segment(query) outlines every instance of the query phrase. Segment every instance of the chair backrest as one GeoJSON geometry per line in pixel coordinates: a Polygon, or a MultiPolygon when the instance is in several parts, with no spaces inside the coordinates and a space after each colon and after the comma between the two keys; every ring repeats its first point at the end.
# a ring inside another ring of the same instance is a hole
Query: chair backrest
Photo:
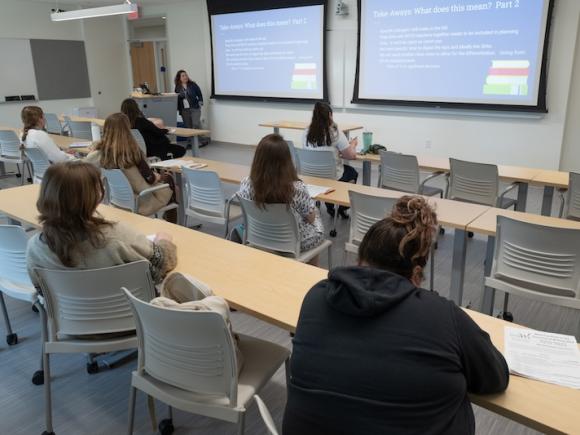
{"type": "Polygon", "coordinates": [[[298,173],[300,173],[300,165],[299,158],[297,154],[296,148],[293,141],[289,140],[286,140],[286,142],[290,151],[294,165],[298,173]]]}
{"type": "Polygon", "coordinates": [[[504,279],[527,289],[546,294],[576,298],[580,297],[579,285],[580,281],[580,230],[552,227],[533,224],[516,220],[503,216],[498,216],[493,268],[490,276],[504,279]]]}
{"type": "Polygon", "coordinates": [[[239,198],[243,213],[245,222],[244,243],[262,249],[282,253],[287,253],[292,255],[297,258],[300,253],[300,239],[297,218],[287,204],[268,204],[263,208],[258,207],[253,201],[243,198],[239,198]]]}
{"type": "Polygon", "coordinates": [[[139,147],[146,156],[147,152],[146,143],[142,135],[138,129],[131,129],[131,132],[139,147]]]}
{"type": "Polygon", "coordinates": [[[296,148],[299,162],[300,172],[302,175],[333,179],[337,179],[337,169],[336,154],[334,150],[325,149],[303,148],[296,148]]]}
{"type": "Polygon", "coordinates": [[[77,138],[87,140],[92,140],[93,136],[92,135],[92,123],[87,121],[74,121],[69,118],[65,118],[67,123],[69,127],[71,136],[77,138]]]}
{"type": "Polygon", "coordinates": [[[219,177],[216,172],[182,167],[182,173],[184,182],[185,196],[185,208],[206,215],[218,217],[225,217],[225,194],[219,177]]]}
{"type": "Polygon", "coordinates": [[[53,113],[45,113],[44,115],[46,122],[46,129],[48,133],[57,134],[62,134],[62,126],[59,119],[57,115],[53,113]]]}
{"type": "Polygon", "coordinates": [[[11,158],[17,160],[22,158],[21,140],[13,130],[0,130],[0,157],[11,158]]]}
{"type": "Polygon", "coordinates": [[[470,162],[454,159],[450,159],[450,169],[448,198],[450,199],[486,205],[494,207],[497,205],[499,186],[498,169],[496,165],[470,162]]]}
{"type": "Polygon", "coordinates": [[[35,148],[25,148],[24,151],[25,155],[32,165],[34,182],[39,184],[42,180],[46,171],[51,164],[43,150],[33,147],[35,148]]]}
{"type": "Polygon", "coordinates": [[[21,226],[9,225],[0,225],[0,281],[6,280],[12,283],[33,287],[27,270],[26,252],[28,239],[24,230],[21,226]]]}
{"type": "Polygon", "coordinates": [[[388,198],[369,195],[353,191],[349,191],[349,195],[351,207],[349,243],[356,244],[360,244],[365,235],[373,224],[391,214],[392,209],[398,198],[388,198]]]}
{"type": "Polygon", "coordinates": [[[91,335],[130,331],[135,330],[135,323],[129,302],[123,293],[122,288],[126,288],[138,298],[149,301],[155,297],[155,289],[149,269],[150,263],[145,260],[106,268],[77,270],[50,270],[38,268],[34,271],[37,277],[44,297],[53,341],[60,335],[91,335]]]}
{"type": "Polygon", "coordinates": [[[418,161],[416,156],[412,155],[406,155],[388,151],[380,151],[381,165],[381,173],[380,186],[386,188],[415,194],[419,193],[420,185],[420,177],[418,161]]]}
{"type": "Polygon", "coordinates": [[[129,292],[124,292],[131,303],[136,321],[139,344],[139,361],[138,370],[146,373],[156,379],[181,389],[203,395],[210,395],[227,398],[231,407],[237,406],[237,364],[232,336],[223,318],[217,312],[175,310],[154,306],[135,297],[129,292]]]}
{"type": "Polygon", "coordinates": [[[564,217],[568,219],[580,220],[580,173],[569,172],[569,186],[567,194],[567,204],[566,213],[564,217]]]}
{"type": "Polygon", "coordinates": [[[134,193],[129,181],[121,169],[102,169],[102,174],[106,180],[109,203],[117,207],[131,211],[136,213],[137,206],[134,193]]]}

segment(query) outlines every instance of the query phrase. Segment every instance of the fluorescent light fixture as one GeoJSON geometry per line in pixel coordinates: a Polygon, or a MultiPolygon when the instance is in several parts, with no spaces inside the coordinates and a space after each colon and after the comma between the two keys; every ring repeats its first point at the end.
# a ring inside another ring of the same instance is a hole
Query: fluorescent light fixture
{"type": "Polygon", "coordinates": [[[123,4],[93,8],[75,10],[63,12],[56,12],[51,14],[51,21],[65,21],[108,16],[128,14],[137,12],[138,6],[129,2],[123,4]]]}

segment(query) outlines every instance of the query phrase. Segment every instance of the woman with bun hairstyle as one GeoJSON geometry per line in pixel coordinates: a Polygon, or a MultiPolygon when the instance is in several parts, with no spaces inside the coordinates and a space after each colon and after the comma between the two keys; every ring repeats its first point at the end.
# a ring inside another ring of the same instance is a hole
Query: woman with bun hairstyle
{"type": "Polygon", "coordinates": [[[475,433],[475,421],[468,394],[484,394],[499,393],[507,388],[509,377],[508,367],[501,353],[493,346],[488,335],[460,308],[450,301],[420,287],[437,226],[437,215],[422,197],[404,195],[395,205],[391,215],[371,226],[359,248],[358,266],[337,268],[329,272],[328,278],[315,285],[304,298],[293,343],[287,401],[283,425],[283,435],[336,434],[448,434],[467,435],[475,433]]]}

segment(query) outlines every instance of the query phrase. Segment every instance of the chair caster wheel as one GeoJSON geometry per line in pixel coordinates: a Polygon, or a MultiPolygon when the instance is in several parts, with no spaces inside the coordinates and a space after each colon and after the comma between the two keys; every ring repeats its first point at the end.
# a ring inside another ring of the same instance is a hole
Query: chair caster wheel
{"type": "Polygon", "coordinates": [[[472,238],[474,237],[474,233],[472,232],[468,232],[468,238],[472,238]]]}
{"type": "Polygon", "coordinates": [[[43,431],[42,435],[55,435],[55,433],[53,432],[43,431]]]}
{"type": "Polygon", "coordinates": [[[445,228],[441,227],[439,229],[439,233],[440,235],[444,235],[445,233],[445,228]]]}
{"type": "Polygon", "coordinates": [[[20,174],[15,174],[16,178],[21,178],[22,175],[20,174]]]}
{"type": "Polygon", "coordinates": [[[39,310],[37,306],[36,305],[32,305],[32,311],[36,313],[39,313],[39,310]]]}
{"type": "Polygon", "coordinates": [[[514,317],[512,313],[510,312],[503,312],[502,315],[502,319],[509,322],[513,322],[514,321],[514,317]]]}
{"type": "Polygon", "coordinates": [[[33,181],[34,180],[30,177],[28,177],[27,180],[28,183],[32,183],[33,181]]]}
{"type": "Polygon", "coordinates": [[[161,435],[171,435],[174,431],[174,427],[171,419],[163,419],[159,424],[158,428],[161,435]]]}
{"type": "Polygon", "coordinates": [[[16,333],[11,333],[6,336],[6,341],[8,345],[13,346],[11,345],[16,345],[18,342],[18,337],[16,333]]]}
{"type": "Polygon", "coordinates": [[[334,230],[331,230],[329,234],[330,234],[330,236],[334,238],[335,237],[337,236],[337,231],[333,229],[334,230]]]}
{"type": "Polygon", "coordinates": [[[99,372],[99,367],[96,361],[91,363],[87,363],[86,368],[87,373],[90,374],[95,374],[99,372]]]}
{"type": "Polygon", "coordinates": [[[435,250],[439,249],[438,248],[438,242],[435,242],[433,248],[435,250]]]}
{"type": "Polygon", "coordinates": [[[33,374],[32,381],[33,384],[38,386],[39,385],[43,385],[44,383],[44,374],[43,370],[38,370],[33,374]]]}

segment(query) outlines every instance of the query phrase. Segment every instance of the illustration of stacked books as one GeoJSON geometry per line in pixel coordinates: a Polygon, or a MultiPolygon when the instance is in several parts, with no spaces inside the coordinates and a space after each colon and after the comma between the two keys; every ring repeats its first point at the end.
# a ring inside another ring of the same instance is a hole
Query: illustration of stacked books
{"type": "Polygon", "coordinates": [[[316,63],[295,63],[292,78],[291,89],[300,90],[313,90],[317,89],[317,67],[316,63]]]}
{"type": "Polygon", "coordinates": [[[527,60],[494,60],[489,70],[483,89],[483,95],[503,95],[524,96],[528,95],[528,81],[530,62],[527,60]]]}

